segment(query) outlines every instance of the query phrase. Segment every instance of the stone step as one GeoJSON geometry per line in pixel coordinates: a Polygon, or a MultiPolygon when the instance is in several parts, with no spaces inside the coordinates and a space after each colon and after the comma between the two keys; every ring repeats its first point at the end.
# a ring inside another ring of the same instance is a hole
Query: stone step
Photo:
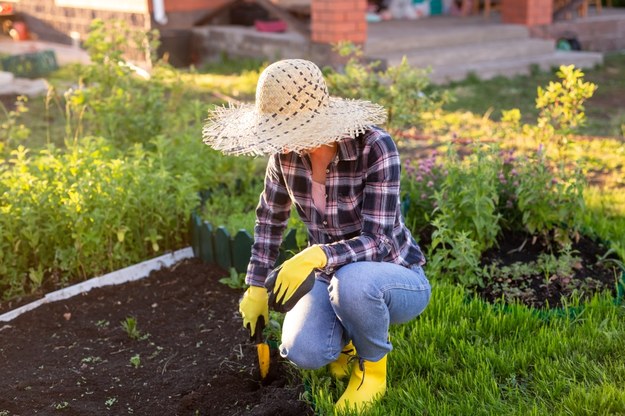
{"type": "Polygon", "coordinates": [[[410,36],[406,36],[406,32],[400,28],[395,32],[385,28],[384,32],[376,33],[376,27],[370,27],[369,36],[364,48],[365,55],[376,55],[393,52],[410,51],[421,49],[444,48],[472,44],[480,44],[493,41],[504,41],[518,39],[526,39],[530,37],[527,27],[520,25],[492,25],[486,24],[482,26],[467,26],[449,27],[444,30],[437,30],[434,36],[431,28],[415,29],[410,32],[410,36]]]}
{"type": "Polygon", "coordinates": [[[478,62],[507,60],[525,57],[547,54],[555,50],[554,41],[550,40],[527,38],[529,39],[515,39],[491,41],[477,44],[473,43],[442,48],[437,47],[429,48],[421,48],[407,52],[391,52],[379,55],[374,57],[385,61],[390,66],[398,65],[405,55],[409,65],[420,67],[431,67],[458,66],[478,62]]]}
{"type": "Polygon", "coordinates": [[[511,77],[518,75],[526,75],[530,73],[532,66],[537,66],[543,70],[549,70],[564,65],[574,65],[578,68],[590,68],[603,63],[603,54],[595,52],[567,51],[552,51],[554,52],[540,55],[521,57],[514,59],[510,59],[503,61],[487,61],[468,63],[462,65],[433,67],[430,76],[431,81],[437,84],[441,84],[452,81],[464,80],[471,72],[481,79],[490,79],[499,76],[511,77]]]}

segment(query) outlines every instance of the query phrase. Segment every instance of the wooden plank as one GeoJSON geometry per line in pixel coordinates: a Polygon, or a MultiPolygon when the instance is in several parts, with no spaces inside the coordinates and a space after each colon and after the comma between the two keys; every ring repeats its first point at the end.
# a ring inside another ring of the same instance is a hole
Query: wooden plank
{"type": "Polygon", "coordinates": [[[233,266],[237,271],[239,273],[244,273],[247,271],[247,267],[251,257],[251,251],[253,242],[253,238],[246,229],[241,229],[234,237],[232,243],[232,260],[233,266]]]}
{"type": "Polygon", "coordinates": [[[201,223],[200,232],[200,259],[208,263],[215,263],[215,257],[213,239],[213,227],[209,222],[205,221],[201,223]]]}
{"type": "Polygon", "coordinates": [[[232,266],[231,243],[231,237],[226,228],[221,226],[216,229],[214,236],[214,243],[215,261],[219,266],[225,270],[229,271],[232,266]]]}

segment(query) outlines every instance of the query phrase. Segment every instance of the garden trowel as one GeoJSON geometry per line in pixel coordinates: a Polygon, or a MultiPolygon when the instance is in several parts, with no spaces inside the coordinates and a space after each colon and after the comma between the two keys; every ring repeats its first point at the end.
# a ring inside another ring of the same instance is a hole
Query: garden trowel
{"type": "Polygon", "coordinates": [[[263,335],[263,330],[265,326],[264,317],[260,316],[256,322],[254,340],[257,349],[259,368],[261,380],[265,379],[268,373],[270,364],[270,349],[268,344],[264,342],[263,335]]]}

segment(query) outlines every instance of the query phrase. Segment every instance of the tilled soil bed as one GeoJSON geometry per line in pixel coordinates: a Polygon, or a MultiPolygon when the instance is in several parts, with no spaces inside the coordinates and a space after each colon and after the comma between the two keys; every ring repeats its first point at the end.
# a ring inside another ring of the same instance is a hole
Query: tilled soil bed
{"type": "Polygon", "coordinates": [[[154,272],[148,277],[135,282],[102,288],[62,301],[43,305],[8,322],[0,322],[0,360],[2,367],[0,382],[0,415],[130,415],[314,415],[310,406],[301,399],[304,389],[291,367],[273,349],[270,373],[262,383],[259,378],[256,350],[242,326],[238,311],[238,301],[242,293],[217,281],[227,275],[223,270],[191,258],[169,268],[154,272]],[[129,318],[135,319],[138,338],[132,339],[122,325],[129,318]]]}

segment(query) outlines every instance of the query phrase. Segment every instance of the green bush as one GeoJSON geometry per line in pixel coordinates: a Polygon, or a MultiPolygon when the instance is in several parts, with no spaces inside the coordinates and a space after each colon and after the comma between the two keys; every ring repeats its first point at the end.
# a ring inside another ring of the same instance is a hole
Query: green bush
{"type": "Polygon", "coordinates": [[[430,260],[428,266],[435,274],[450,276],[452,280],[469,287],[483,284],[479,275],[479,261],[483,252],[496,244],[502,229],[525,232],[529,235],[535,236],[548,246],[557,245],[564,248],[580,232],[584,215],[583,191],[585,187],[585,182],[580,170],[558,169],[560,165],[540,151],[532,155],[516,156],[512,151],[501,151],[495,146],[486,147],[475,146],[472,151],[462,159],[452,147],[444,158],[424,160],[416,170],[413,164],[409,164],[403,179],[403,197],[409,202],[405,214],[405,221],[415,235],[419,235],[431,225],[431,242],[428,256],[430,260]]]}
{"type": "Polygon", "coordinates": [[[430,83],[427,70],[411,67],[404,58],[399,65],[381,69],[379,62],[364,63],[361,59],[362,50],[350,43],[340,43],[335,47],[339,54],[349,58],[343,70],[339,72],[331,68],[324,69],[328,87],[331,93],[343,97],[368,100],[381,105],[387,110],[388,119],[385,127],[389,130],[397,130],[413,127],[419,127],[422,123],[422,116],[424,112],[440,109],[452,97],[445,91],[433,92],[429,91],[430,83]]]}
{"type": "Polygon", "coordinates": [[[158,43],[155,39],[159,34],[155,31],[145,33],[128,28],[124,22],[116,21],[107,22],[97,19],[92,24],[85,45],[93,64],[77,67],[78,86],[64,92],[66,124],[66,139],[71,142],[82,136],[92,135],[105,137],[121,147],[131,146],[135,143],[146,143],[155,136],[178,129],[184,131],[187,127],[188,120],[180,116],[188,111],[186,107],[193,107],[194,103],[189,101],[184,93],[178,72],[161,61],[151,61],[158,43]],[[149,73],[125,60],[129,39],[136,50],[141,51],[152,67],[149,73]]]}
{"type": "Polygon", "coordinates": [[[78,145],[66,150],[49,148],[30,155],[26,149],[20,146],[12,154],[0,173],[0,285],[4,298],[36,289],[48,280],[50,284],[86,278],[135,263],[167,250],[177,249],[187,245],[187,228],[188,214],[198,203],[196,179],[189,173],[174,173],[166,169],[164,161],[158,154],[146,152],[139,143],[125,153],[117,151],[105,139],[85,138],[78,145]]]}

